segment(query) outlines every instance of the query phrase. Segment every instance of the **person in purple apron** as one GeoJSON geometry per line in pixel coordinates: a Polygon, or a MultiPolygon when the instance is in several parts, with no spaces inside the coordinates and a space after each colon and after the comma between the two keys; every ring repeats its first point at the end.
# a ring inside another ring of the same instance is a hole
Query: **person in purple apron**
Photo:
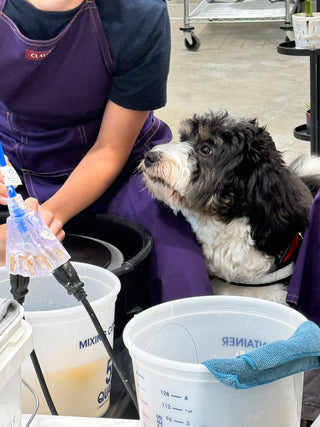
{"type": "MultiPolygon", "coordinates": [[[[85,209],[114,214],[131,220],[145,227],[153,237],[154,241],[150,271],[150,288],[152,304],[176,298],[212,294],[211,286],[201,250],[189,226],[182,216],[176,216],[164,205],[152,199],[135,169],[145,152],[153,146],[172,139],[171,132],[167,125],[154,116],[153,111],[166,105],[166,86],[170,54],[170,29],[166,3],[161,0],[0,0],[0,137],[5,153],[23,181],[23,186],[17,190],[25,197],[34,197],[63,224],[85,209]]],[[[2,184],[0,194],[7,196],[2,184]]]]}
{"type": "MultiPolygon", "coordinates": [[[[304,314],[310,320],[316,323],[320,326],[320,227],[320,190],[315,197],[309,213],[309,223],[306,228],[292,276],[288,287],[287,302],[293,307],[304,314]]],[[[304,385],[302,411],[302,419],[314,421],[320,414],[320,369],[304,372],[304,385]]]]}

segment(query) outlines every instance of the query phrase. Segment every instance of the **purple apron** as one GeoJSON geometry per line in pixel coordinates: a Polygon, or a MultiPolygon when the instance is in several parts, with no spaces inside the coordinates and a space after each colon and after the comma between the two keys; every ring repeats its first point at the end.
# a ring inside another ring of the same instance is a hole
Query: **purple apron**
{"type": "MultiPolygon", "coordinates": [[[[97,137],[112,80],[113,64],[108,42],[94,1],[86,0],[71,21],[55,38],[48,40],[32,40],[22,35],[16,26],[3,12],[5,0],[0,0],[0,136],[4,151],[23,180],[25,188],[18,190],[24,197],[31,196],[43,202],[57,191],[93,144],[97,137]]],[[[170,141],[172,136],[170,129],[150,112],[124,169],[114,184],[95,205],[95,210],[121,216],[132,220],[144,226],[154,238],[154,246],[150,276],[150,286],[153,303],[182,297],[212,293],[201,250],[189,226],[182,217],[176,216],[169,209],[153,200],[143,186],[140,175],[133,175],[134,169],[146,150],[159,143],[170,141]]]]}
{"type": "MultiPolygon", "coordinates": [[[[320,190],[316,196],[311,207],[309,218],[309,224],[306,229],[290,283],[288,291],[287,301],[308,318],[316,323],[320,326],[320,190]]],[[[320,415],[320,397],[319,393],[320,383],[320,369],[311,371],[304,373],[304,387],[302,411],[302,419],[314,420],[320,415]]]]}
{"type": "Polygon", "coordinates": [[[309,223],[306,229],[290,283],[288,290],[287,302],[292,305],[304,314],[308,318],[316,323],[320,326],[320,190],[316,196],[311,207],[309,218],[309,223]]]}

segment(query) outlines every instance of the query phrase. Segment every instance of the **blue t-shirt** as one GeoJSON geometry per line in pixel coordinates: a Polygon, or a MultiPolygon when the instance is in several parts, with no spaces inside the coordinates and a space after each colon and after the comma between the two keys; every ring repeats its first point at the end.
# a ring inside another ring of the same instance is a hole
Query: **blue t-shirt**
{"type": "MultiPolygon", "coordinates": [[[[170,57],[170,27],[167,6],[164,0],[96,0],[96,4],[111,51],[114,64],[114,71],[111,89],[109,97],[113,102],[125,108],[137,110],[152,110],[163,107],[166,102],[166,88],[170,57]]],[[[67,12],[49,12],[39,10],[25,0],[7,0],[3,11],[17,26],[23,35],[31,39],[38,40],[48,40],[56,36],[70,21],[81,6],[67,12]]]]}

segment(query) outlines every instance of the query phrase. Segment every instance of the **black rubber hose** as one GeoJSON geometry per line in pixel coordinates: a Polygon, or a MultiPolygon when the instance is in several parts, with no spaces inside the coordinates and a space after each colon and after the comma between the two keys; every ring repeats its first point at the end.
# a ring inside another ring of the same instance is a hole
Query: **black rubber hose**
{"type": "Polygon", "coordinates": [[[11,288],[10,291],[16,301],[22,306],[25,300],[25,296],[28,292],[28,288],[30,280],[30,278],[19,275],[16,275],[10,274],[10,284],[11,288]]]}
{"type": "Polygon", "coordinates": [[[116,357],[111,346],[99,321],[87,298],[87,295],[84,289],[84,284],[80,279],[76,271],[70,262],[68,261],[53,271],[53,274],[57,281],[64,286],[68,293],[68,294],[73,295],[76,299],[82,303],[94,325],[115,368],[123,384],[131,398],[138,412],[138,406],[136,394],[127,378],[125,373],[117,361],[116,357]]]}
{"type": "MultiPolygon", "coordinates": [[[[16,301],[21,305],[23,305],[25,298],[25,296],[28,292],[28,286],[31,278],[17,275],[10,274],[10,283],[11,287],[10,291],[16,301]]],[[[47,404],[52,415],[58,415],[58,414],[53,402],[40,366],[35,350],[33,350],[30,355],[37,377],[40,384],[41,389],[44,396],[47,404]]]]}
{"type": "Polygon", "coordinates": [[[90,304],[85,297],[81,302],[89,315],[103,343],[105,348],[106,349],[114,367],[116,370],[121,380],[132,400],[138,412],[138,405],[136,395],[125,373],[122,368],[117,361],[112,348],[99,321],[97,317],[90,304]]]}
{"type": "Polygon", "coordinates": [[[55,407],[53,402],[44,377],[37,357],[35,350],[33,350],[30,355],[36,374],[41,387],[42,392],[45,398],[47,404],[52,415],[58,415],[58,413],[55,407]]]}

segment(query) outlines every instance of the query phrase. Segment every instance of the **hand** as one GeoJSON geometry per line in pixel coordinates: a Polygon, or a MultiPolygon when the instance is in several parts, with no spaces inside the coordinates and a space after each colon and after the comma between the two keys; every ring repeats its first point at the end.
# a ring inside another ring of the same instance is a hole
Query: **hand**
{"type": "MultiPolygon", "coordinates": [[[[38,201],[34,198],[29,198],[25,200],[25,204],[28,209],[36,211],[45,224],[48,226],[52,233],[56,236],[59,241],[63,240],[65,236],[65,232],[62,228],[62,224],[60,220],[55,219],[53,214],[49,211],[41,207],[38,201]]],[[[6,239],[6,224],[0,224],[0,266],[5,266],[6,239]]]]}
{"type": "Polygon", "coordinates": [[[54,235],[56,236],[59,241],[62,241],[65,237],[65,233],[63,229],[62,228],[62,222],[55,218],[53,214],[50,211],[43,208],[35,198],[29,198],[25,200],[25,204],[28,209],[36,211],[40,217],[49,228],[54,235]]]}
{"type": "Polygon", "coordinates": [[[0,227],[0,266],[4,266],[5,264],[6,245],[6,224],[1,224],[0,227]]]}
{"type": "MultiPolygon", "coordinates": [[[[4,183],[4,181],[3,175],[0,169],[0,204],[3,205],[7,205],[8,192],[4,183]]],[[[6,162],[8,166],[11,166],[11,164],[9,161],[7,156],[5,155],[6,162]]]]}

